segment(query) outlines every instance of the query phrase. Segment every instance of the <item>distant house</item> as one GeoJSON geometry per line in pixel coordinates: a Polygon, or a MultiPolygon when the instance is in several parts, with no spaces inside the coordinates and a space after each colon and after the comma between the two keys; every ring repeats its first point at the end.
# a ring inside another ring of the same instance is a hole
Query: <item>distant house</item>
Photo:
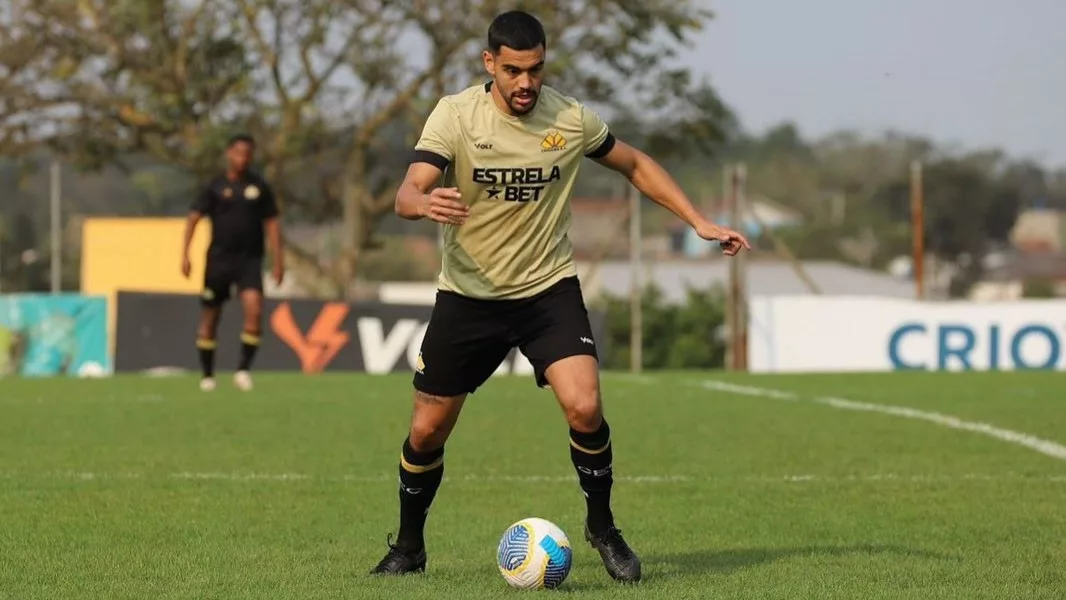
{"type": "MultiPolygon", "coordinates": [[[[762,194],[750,194],[746,199],[740,229],[748,238],[756,238],[762,235],[764,227],[770,230],[801,225],[804,220],[800,212],[776,202],[762,194]]],[[[710,255],[715,249],[697,236],[691,229],[682,225],[675,229],[673,235],[673,247],[677,253],[690,257],[701,257],[710,255]]],[[[708,215],[715,223],[734,228],[731,216],[721,200],[713,203],[713,208],[708,215]]]]}
{"type": "Polygon", "coordinates": [[[628,255],[628,237],[627,218],[629,210],[627,200],[620,198],[574,198],[571,202],[572,223],[570,237],[575,253],[579,259],[591,260],[598,256],[621,257],[628,255]]]}
{"type": "MultiPolygon", "coordinates": [[[[803,217],[800,212],[779,203],[761,194],[749,194],[745,203],[741,227],[745,234],[756,236],[760,234],[764,226],[768,229],[775,229],[799,225],[803,223],[803,217]]],[[[713,216],[715,221],[734,228],[731,217],[726,208],[720,202],[713,216]]]]}
{"type": "Polygon", "coordinates": [[[1024,297],[1026,286],[1035,283],[1045,283],[1051,286],[1053,292],[1059,296],[1066,295],[1066,252],[1015,252],[1005,255],[993,265],[986,265],[981,281],[974,285],[970,292],[970,299],[977,301],[991,301],[1014,300],[1024,297]]]}
{"type": "Polygon", "coordinates": [[[1010,233],[1010,239],[1013,246],[1024,252],[1061,252],[1066,250],[1066,211],[1039,208],[1021,211],[1010,233]]]}

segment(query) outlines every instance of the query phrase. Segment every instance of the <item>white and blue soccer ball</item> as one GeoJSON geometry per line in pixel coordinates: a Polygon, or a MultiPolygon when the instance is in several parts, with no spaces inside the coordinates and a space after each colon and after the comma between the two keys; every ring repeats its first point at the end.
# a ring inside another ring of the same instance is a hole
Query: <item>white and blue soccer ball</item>
{"type": "Polygon", "coordinates": [[[504,533],[498,547],[498,566],[505,580],[513,587],[523,589],[557,588],[568,576],[572,563],[572,548],[566,535],[555,523],[539,518],[526,518],[511,525],[504,533]]]}

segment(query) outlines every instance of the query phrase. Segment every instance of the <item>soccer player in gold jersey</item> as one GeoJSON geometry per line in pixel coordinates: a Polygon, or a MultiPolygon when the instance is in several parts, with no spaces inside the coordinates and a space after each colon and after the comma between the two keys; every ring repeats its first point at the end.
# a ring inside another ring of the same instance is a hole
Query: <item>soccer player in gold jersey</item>
{"type": "Polygon", "coordinates": [[[552,389],[568,421],[570,453],[587,506],[585,538],[599,553],[610,576],[622,582],[637,582],[641,576],[640,562],[615,525],[609,498],[613,482],[611,433],[602,411],[597,353],[568,237],[571,220],[569,204],[580,166],[586,157],[622,174],[643,193],[688,223],[702,239],[718,242],[727,257],[751,246],[741,234],[710,222],[698,212],[674,180],[655,160],[613,136],[605,122],[590,108],[543,83],[547,43],[542,24],[529,13],[514,10],[497,16],[490,26],[483,61],[491,81],[442,98],[428,118],[396,200],[396,212],[405,219],[430,219],[444,226],[444,250],[437,297],[414,375],[414,408],[408,436],[403,442],[399,467],[400,524],[396,542],[371,573],[398,574],[424,571],[427,562],[423,533],[428,511],[443,478],[444,448],[466,398],[490,377],[511,350],[517,346],[534,366],[536,385],[552,389]]]}

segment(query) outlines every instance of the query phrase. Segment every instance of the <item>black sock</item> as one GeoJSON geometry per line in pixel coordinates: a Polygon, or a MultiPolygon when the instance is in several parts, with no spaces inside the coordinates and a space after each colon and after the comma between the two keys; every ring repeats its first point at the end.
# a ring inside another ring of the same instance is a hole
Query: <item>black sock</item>
{"type": "Polygon", "coordinates": [[[203,378],[208,378],[213,377],[214,371],[214,356],[216,345],[216,340],[201,338],[197,340],[197,345],[203,378]]]}
{"type": "Polygon", "coordinates": [[[238,370],[242,371],[246,371],[250,370],[257,350],[260,344],[260,336],[256,333],[246,331],[241,334],[241,356],[238,370]]]}
{"type": "Polygon", "coordinates": [[[613,484],[612,462],[613,458],[609,425],[604,421],[596,432],[586,433],[570,429],[570,446],[571,458],[577,472],[580,486],[586,498],[588,527],[593,534],[600,534],[614,525],[610,504],[611,489],[613,484]]]}
{"type": "Polygon", "coordinates": [[[400,524],[397,540],[398,545],[407,550],[421,550],[424,546],[424,530],[427,514],[443,478],[444,468],[444,448],[423,452],[417,452],[411,447],[409,437],[403,444],[399,471],[400,524]]]}

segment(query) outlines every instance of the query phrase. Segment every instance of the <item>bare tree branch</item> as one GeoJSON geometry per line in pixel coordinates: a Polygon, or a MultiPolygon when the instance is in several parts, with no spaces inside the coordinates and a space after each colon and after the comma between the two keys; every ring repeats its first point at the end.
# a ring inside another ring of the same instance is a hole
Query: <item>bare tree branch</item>
{"type": "Polygon", "coordinates": [[[639,109],[660,107],[669,116],[685,114],[687,120],[665,120],[682,135],[707,135],[688,115],[708,106],[717,120],[715,102],[694,96],[685,75],[664,68],[678,44],[706,18],[694,0],[595,0],[518,0],[260,0],[7,0],[18,5],[18,22],[2,22],[7,12],[0,8],[0,150],[24,151],[36,144],[53,144],[87,166],[102,167],[138,152],[201,176],[215,169],[224,139],[238,127],[258,137],[264,169],[287,212],[324,220],[342,220],[344,242],[335,267],[326,268],[310,253],[294,247],[292,253],[313,279],[329,280],[325,288],[345,289],[357,272],[360,254],[372,244],[379,217],[390,211],[405,139],[417,133],[423,119],[450,82],[465,81],[481,72],[479,56],[486,22],[501,10],[522,7],[539,12],[550,34],[550,83],[583,100],[609,102],[631,92],[639,109]]]}
{"type": "Polygon", "coordinates": [[[267,44],[259,26],[257,8],[248,0],[237,0],[247,27],[247,32],[253,40],[262,59],[271,74],[274,85],[274,90],[283,106],[288,105],[290,101],[287,87],[282,80],[280,69],[281,60],[279,55],[281,44],[281,34],[280,20],[275,12],[274,35],[274,45],[267,44]]]}

